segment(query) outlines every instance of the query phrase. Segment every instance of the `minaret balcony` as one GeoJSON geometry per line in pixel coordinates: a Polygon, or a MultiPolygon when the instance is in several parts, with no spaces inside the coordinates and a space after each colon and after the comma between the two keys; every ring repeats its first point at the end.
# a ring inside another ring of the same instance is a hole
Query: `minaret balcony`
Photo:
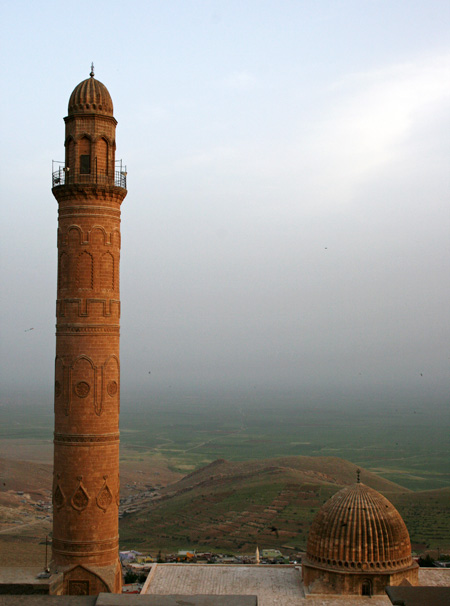
{"type": "Polygon", "coordinates": [[[52,188],[71,185],[96,185],[103,186],[105,185],[119,187],[125,189],[127,188],[127,168],[122,166],[121,162],[118,170],[117,165],[114,174],[105,174],[98,171],[89,172],[87,173],[73,170],[61,163],[53,161],[52,188]],[[55,164],[57,167],[55,171],[55,164]]]}

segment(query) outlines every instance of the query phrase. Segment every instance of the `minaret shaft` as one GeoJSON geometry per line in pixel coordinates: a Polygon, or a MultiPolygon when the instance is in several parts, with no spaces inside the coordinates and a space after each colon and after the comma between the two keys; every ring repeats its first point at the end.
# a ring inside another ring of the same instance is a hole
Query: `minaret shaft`
{"type": "Polygon", "coordinates": [[[97,593],[101,591],[119,592],[121,588],[120,564],[118,558],[120,362],[119,353],[120,298],[119,279],[120,245],[120,205],[127,194],[123,174],[115,175],[115,120],[112,116],[112,103],[105,87],[92,77],[74,89],[69,104],[69,115],[66,119],[66,163],[52,190],[59,207],[58,234],[58,278],[56,314],[55,405],[52,567],[66,570],[63,593],[97,593]],[[111,115],[103,115],[98,108],[99,92],[109,97],[110,107],[103,101],[102,111],[111,115]]]}

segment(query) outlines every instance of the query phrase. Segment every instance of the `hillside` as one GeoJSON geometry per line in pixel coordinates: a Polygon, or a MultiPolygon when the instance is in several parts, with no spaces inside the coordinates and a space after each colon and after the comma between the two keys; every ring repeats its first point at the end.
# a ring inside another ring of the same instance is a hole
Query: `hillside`
{"type": "Polygon", "coordinates": [[[422,491],[409,494],[401,493],[387,495],[400,512],[408,528],[413,547],[419,553],[430,547],[450,550],[450,488],[446,487],[441,489],[422,491]]]}
{"type": "MultiPolygon", "coordinates": [[[[342,486],[356,481],[356,471],[358,467],[354,464],[337,457],[291,456],[241,462],[227,461],[223,459],[219,459],[187,475],[176,483],[169,486],[165,489],[166,493],[178,492],[212,484],[231,482],[235,484],[255,476],[293,474],[299,481],[342,486]]],[[[406,489],[369,471],[363,471],[363,481],[377,490],[392,492],[404,492],[406,489]]]]}
{"type": "Polygon", "coordinates": [[[51,489],[52,475],[52,465],[44,463],[39,463],[28,461],[24,461],[13,459],[0,458],[0,483],[1,487],[0,496],[9,491],[24,491],[35,497],[43,498],[46,490],[51,489]]]}
{"type": "MultiPolygon", "coordinates": [[[[333,494],[343,486],[356,482],[356,465],[335,457],[281,457],[283,458],[243,462],[233,462],[218,460],[192,473],[161,491],[161,498],[148,501],[139,512],[123,517],[120,528],[121,544],[125,546],[135,545],[155,550],[180,549],[190,547],[248,552],[254,550],[255,546],[276,547],[286,546],[295,549],[304,549],[311,520],[320,506],[333,494]]],[[[362,470],[361,478],[363,482],[388,496],[403,495],[413,499],[415,494],[370,472],[362,470]]]]}
{"type": "MultiPolygon", "coordinates": [[[[121,461],[123,510],[131,511],[120,520],[120,542],[122,547],[131,547],[166,552],[186,548],[229,551],[253,552],[255,547],[285,547],[304,549],[311,521],[319,507],[340,488],[355,481],[357,468],[354,464],[336,457],[293,456],[238,462],[219,459],[183,477],[169,469],[162,457],[157,464],[141,456],[121,461]]],[[[4,565],[32,564],[42,560],[45,549],[43,542],[46,535],[51,533],[50,493],[52,477],[52,466],[44,463],[0,458],[0,562],[4,565]]],[[[429,547],[450,548],[450,488],[413,492],[362,468],[361,481],[386,495],[400,511],[409,529],[414,549],[420,552],[429,547]]]]}

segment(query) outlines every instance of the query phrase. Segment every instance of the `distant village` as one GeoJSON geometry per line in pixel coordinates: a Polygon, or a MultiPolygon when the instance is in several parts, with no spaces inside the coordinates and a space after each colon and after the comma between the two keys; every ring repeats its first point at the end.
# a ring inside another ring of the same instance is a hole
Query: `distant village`
{"type": "MultiPolygon", "coordinates": [[[[257,547],[254,556],[243,555],[236,555],[208,552],[201,552],[194,550],[180,550],[176,553],[171,553],[164,556],[160,553],[155,557],[150,554],[145,554],[132,549],[119,552],[124,578],[123,593],[140,593],[154,563],[217,564],[286,564],[297,564],[298,560],[291,556],[285,556],[277,549],[262,549],[260,553],[257,547]]],[[[297,554],[295,557],[300,558],[297,554]]]]}
{"type": "Polygon", "coordinates": [[[136,492],[125,497],[120,497],[119,515],[119,519],[121,519],[127,515],[136,513],[142,510],[150,500],[154,501],[162,498],[160,493],[161,485],[156,484],[156,485],[147,484],[143,486],[135,482],[126,484],[125,487],[128,490],[135,490],[136,492]]]}

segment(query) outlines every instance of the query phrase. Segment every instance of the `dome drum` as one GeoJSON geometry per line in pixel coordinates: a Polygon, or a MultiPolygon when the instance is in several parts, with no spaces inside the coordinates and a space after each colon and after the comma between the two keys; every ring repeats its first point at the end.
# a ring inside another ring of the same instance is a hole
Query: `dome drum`
{"type": "Polygon", "coordinates": [[[384,571],[380,570],[370,571],[361,570],[361,572],[336,570],[310,565],[309,561],[303,560],[302,565],[303,581],[306,593],[312,594],[353,595],[385,595],[385,586],[398,586],[406,580],[412,585],[418,585],[418,565],[414,564],[402,570],[394,571],[384,571]]]}

